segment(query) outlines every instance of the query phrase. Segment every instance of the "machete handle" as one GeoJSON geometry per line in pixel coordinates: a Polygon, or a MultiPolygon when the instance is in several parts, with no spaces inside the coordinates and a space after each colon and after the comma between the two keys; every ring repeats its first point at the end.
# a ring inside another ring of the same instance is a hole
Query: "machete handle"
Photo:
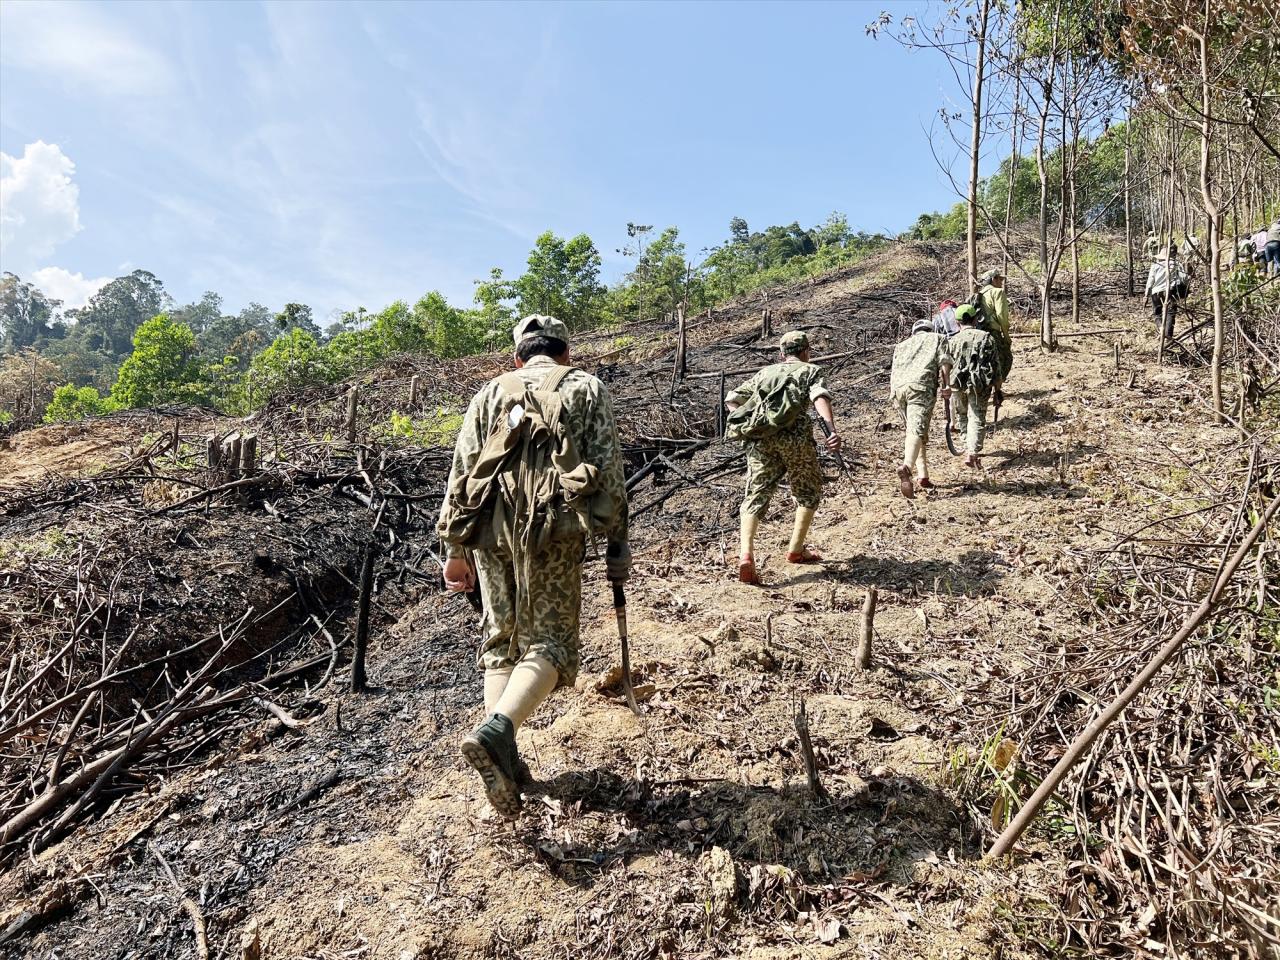
{"type": "Polygon", "coordinates": [[[618,581],[611,581],[613,596],[613,604],[615,609],[625,609],[626,601],[623,583],[618,581]]]}

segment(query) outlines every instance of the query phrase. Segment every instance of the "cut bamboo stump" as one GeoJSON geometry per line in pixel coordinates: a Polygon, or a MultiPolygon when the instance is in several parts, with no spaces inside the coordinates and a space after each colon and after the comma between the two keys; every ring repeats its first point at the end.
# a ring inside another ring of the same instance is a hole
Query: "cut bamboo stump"
{"type": "Polygon", "coordinates": [[[1118,372],[1121,368],[1121,346],[1119,341],[1116,341],[1114,345],[1114,356],[1115,368],[1118,372]]]}
{"type": "Polygon", "coordinates": [[[409,402],[410,406],[416,408],[419,401],[420,385],[420,377],[417,375],[413,375],[410,381],[409,402]]]}
{"type": "Polygon", "coordinates": [[[249,434],[242,438],[239,465],[239,474],[243,477],[249,477],[254,475],[256,468],[257,437],[253,434],[249,434]]]}
{"type": "Polygon", "coordinates": [[[794,723],[805,766],[809,789],[815,797],[825,797],[826,793],[819,777],[818,769],[809,731],[807,713],[804,699],[801,695],[794,716],[794,723]]]}
{"type": "Polygon", "coordinates": [[[872,661],[872,651],[874,632],[874,618],[878,593],[876,587],[872,586],[868,590],[864,603],[862,613],[860,638],[855,661],[858,668],[862,670],[870,669],[872,661]]]}
{"type": "Polygon", "coordinates": [[[209,434],[206,438],[206,456],[208,468],[212,471],[218,468],[220,462],[221,452],[221,448],[217,434],[209,434]]]}

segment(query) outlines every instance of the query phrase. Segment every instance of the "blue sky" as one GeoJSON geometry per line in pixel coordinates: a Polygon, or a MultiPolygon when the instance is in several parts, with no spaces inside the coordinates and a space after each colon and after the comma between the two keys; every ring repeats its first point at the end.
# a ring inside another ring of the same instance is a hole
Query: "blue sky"
{"type": "Polygon", "coordinates": [[[755,229],[799,219],[806,227],[842,210],[856,229],[900,231],[922,211],[947,207],[956,199],[928,149],[925,130],[954,83],[940,59],[865,37],[864,28],[884,5],[900,16],[918,4],[684,3],[591,4],[88,3],[7,1],[0,6],[0,152],[4,152],[1,265],[74,304],[104,280],[140,266],[157,274],[180,303],[214,289],[233,311],[254,300],[275,308],[290,300],[310,303],[320,318],[359,305],[372,309],[437,288],[457,304],[470,304],[474,282],[495,265],[517,275],[538,233],[590,234],[605,257],[606,280],[622,275],[626,221],[678,226],[691,254],[726,237],[730,217],[743,216],[755,229]]]}

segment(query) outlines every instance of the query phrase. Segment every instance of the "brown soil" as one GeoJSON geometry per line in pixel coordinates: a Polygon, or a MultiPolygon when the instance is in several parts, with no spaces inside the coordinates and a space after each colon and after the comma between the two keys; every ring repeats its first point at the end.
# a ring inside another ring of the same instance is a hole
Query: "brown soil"
{"type": "MultiPolygon", "coordinates": [[[[931,302],[948,258],[926,248],[905,248],[826,282],[771,295],[770,305],[817,330],[817,353],[854,348],[858,329],[874,334],[863,356],[834,367],[837,413],[857,464],[851,481],[829,468],[829,487],[810,539],[827,557],[822,566],[790,567],[782,561],[791,508],[780,496],[760,536],[763,588],[744,587],[732,577],[740,467],[678,492],[635,524],[636,574],[628,590],[633,661],[647,694],[641,718],[599,686],[617,660],[617,638],[599,563],[589,564],[583,627],[583,672],[576,688],[557,692],[519,736],[538,782],[526,795],[526,815],[514,825],[493,817],[455,749],[459,733],[480,718],[474,619],[461,600],[431,593],[382,615],[369,657],[375,691],[363,696],[316,690],[307,727],[287,732],[264,713],[260,728],[7,875],[0,888],[14,906],[0,926],[57,890],[68,904],[61,917],[17,943],[30,957],[195,957],[191,927],[148,842],[167,859],[207,920],[214,956],[240,957],[242,937],[259,937],[264,958],[593,957],[1033,957],[1057,955],[1067,862],[1050,832],[1032,833],[1011,865],[979,860],[993,830],[957,788],[957,774],[984,745],[970,691],[985,677],[1021,670],[1033,650],[1068,643],[1089,630],[1062,589],[1077,554],[1104,545],[1162,504],[1115,500],[1116,476],[1143,477],[1160,489],[1170,450],[1194,465],[1234,441],[1190,402],[1199,376],[1156,364],[1136,303],[1116,295],[1114,276],[1090,298],[1083,328],[1128,325],[1120,374],[1114,370],[1111,337],[1070,339],[1052,356],[1019,338],[1008,398],[978,474],[946,455],[940,433],[931,442],[936,490],[907,502],[896,492],[901,433],[881,376],[903,307],[931,302]],[[862,674],[852,663],[862,597],[870,585],[879,589],[874,670],[862,674]],[[809,794],[792,717],[804,695],[826,797],[809,794]],[[907,287],[894,303],[865,294],[907,287]]],[[[693,370],[739,365],[724,343],[749,344],[761,304],[755,301],[712,322],[693,337],[693,370]]],[[[52,469],[80,469],[134,436],[93,426],[38,461],[52,469]]],[[[623,367],[614,374],[626,421],[666,402],[666,383],[647,386],[623,367]]],[[[41,439],[29,434],[0,459],[0,477],[22,478],[41,439]]],[[[705,425],[712,379],[681,394],[702,404],[651,425],[705,425]]],[[[636,509],[669,491],[672,476],[643,482],[632,498],[636,509]]],[[[687,468],[698,473],[737,451],[714,445],[687,468]]]]}

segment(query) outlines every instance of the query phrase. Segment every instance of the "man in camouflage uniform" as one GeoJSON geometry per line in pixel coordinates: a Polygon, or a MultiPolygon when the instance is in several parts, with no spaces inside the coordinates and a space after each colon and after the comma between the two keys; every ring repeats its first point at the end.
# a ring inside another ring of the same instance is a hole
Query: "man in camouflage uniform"
{"type": "Polygon", "coordinates": [[[1013,364],[1012,343],[1010,329],[1010,311],[1007,294],[1004,288],[1005,278],[998,269],[993,268],[985,272],[981,278],[982,285],[980,296],[983,317],[987,322],[988,331],[995,337],[1001,365],[1001,381],[1006,380],[1013,364]]]}
{"type": "MultiPolygon", "coordinates": [[[[495,547],[473,550],[474,570],[464,550],[450,545],[444,575],[448,590],[472,590],[478,577],[484,604],[482,619],[483,640],[477,663],[484,676],[485,722],[462,742],[461,755],[481,774],[490,803],[504,816],[517,817],[521,805],[516,773],[526,774],[516,752],[515,732],[555,687],[572,685],[579,669],[579,625],[582,567],[586,546],[584,533],[554,537],[532,557],[517,557],[512,537],[495,547]]],[[[600,531],[607,539],[606,564],[609,580],[621,583],[629,577],[628,516],[623,463],[615,418],[607,389],[594,375],[572,368],[555,387],[561,402],[561,418],[582,462],[599,470],[599,484],[616,507],[610,522],[600,531]]],[[[537,389],[569,365],[568,331],[556,318],[535,315],[524,318],[514,329],[516,374],[529,389],[537,389]]],[[[473,468],[503,407],[504,388],[497,377],[473,397],[458,436],[448,490],[473,468]]],[[[442,529],[449,498],[442,507],[442,529]]]]}
{"type": "Polygon", "coordinates": [[[1000,361],[996,340],[991,334],[977,328],[977,313],[971,304],[964,304],[956,310],[956,319],[962,328],[946,344],[952,360],[950,384],[955,398],[955,413],[957,424],[964,426],[966,455],[963,464],[974,469],[980,466],[979,456],[983,448],[987,406],[993,392],[1001,388],[1000,361]]]}
{"type": "Polygon", "coordinates": [[[917,320],[909,337],[896,346],[891,367],[890,399],[897,404],[905,420],[906,434],[903,463],[897,470],[901,493],[909,499],[915,495],[912,477],[914,469],[922,490],[934,487],[928,476],[926,453],[930,425],[939,386],[945,399],[951,394],[948,378],[952,363],[945,336],[934,332],[932,319],[917,320]]]}
{"type": "Polygon", "coordinates": [[[1145,259],[1154,259],[1160,250],[1160,241],[1155,231],[1151,231],[1144,242],[1143,247],[1143,255],[1145,259]]]}
{"type": "MultiPolygon", "coordinates": [[[[747,475],[745,495],[740,510],[741,535],[740,540],[739,579],[744,583],[759,585],[760,581],[755,566],[753,549],[755,534],[775,491],[785,475],[797,506],[792,536],[786,558],[790,563],[813,563],[822,560],[820,555],[806,547],[805,540],[822,493],[823,479],[813,435],[813,426],[806,413],[801,413],[791,426],[761,439],[746,441],[747,475]]],[[[782,336],[780,344],[781,362],[767,366],[727,396],[726,405],[730,413],[761,390],[785,377],[793,377],[830,429],[825,444],[828,450],[838,451],[843,443],[835,430],[831,399],[822,369],[811,363],[807,335],[802,331],[792,331],[782,336]]]]}

